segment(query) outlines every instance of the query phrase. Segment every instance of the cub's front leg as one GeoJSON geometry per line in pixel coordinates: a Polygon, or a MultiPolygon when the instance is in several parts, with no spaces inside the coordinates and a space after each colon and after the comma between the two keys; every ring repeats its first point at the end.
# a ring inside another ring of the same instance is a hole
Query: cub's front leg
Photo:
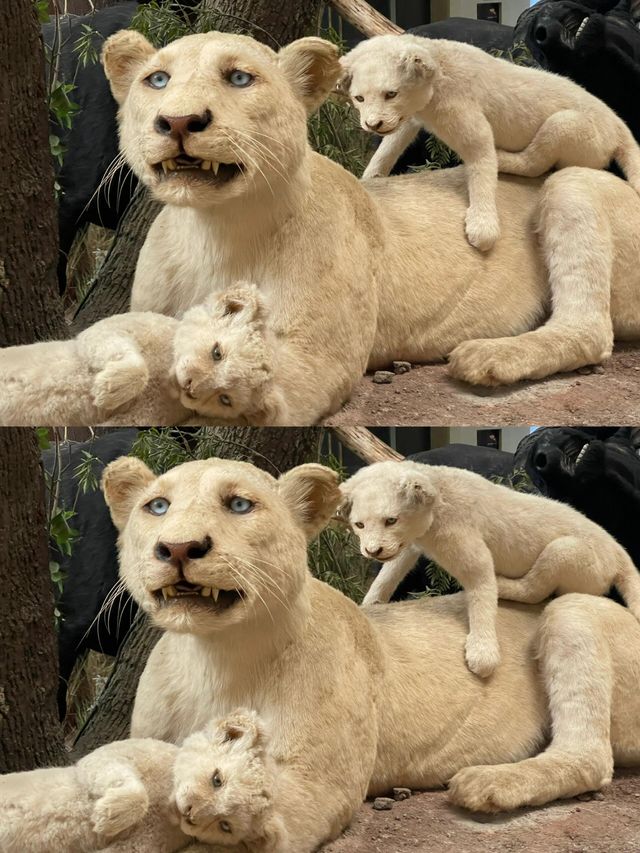
{"type": "Polygon", "coordinates": [[[402,154],[415,138],[421,126],[420,122],[410,119],[401,124],[395,131],[385,136],[367,166],[361,179],[367,179],[377,177],[387,177],[402,154]]]}
{"type": "Polygon", "coordinates": [[[421,552],[416,546],[410,546],[402,550],[398,556],[383,565],[364,598],[361,606],[381,603],[388,603],[400,583],[414,566],[421,552]]]}

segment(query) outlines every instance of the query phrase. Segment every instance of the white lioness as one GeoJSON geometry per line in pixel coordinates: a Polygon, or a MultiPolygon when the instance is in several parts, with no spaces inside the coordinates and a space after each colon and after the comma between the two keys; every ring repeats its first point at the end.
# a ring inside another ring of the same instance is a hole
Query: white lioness
{"type": "Polygon", "coordinates": [[[640,764],[640,625],[626,609],[605,598],[571,594],[542,607],[500,602],[496,630],[505,654],[502,665],[490,681],[479,680],[465,666],[466,594],[361,609],[337,591],[309,575],[306,543],[327,523],[341,499],[335,473],[319,465],[303,465],[275,479],[249,464],[216,459],[180,465],[158,478],[137,459],[123,457],[107,466],[102,486],[119,534],[121,575],[135,600],[165,632],[153,651],[139,683],[132,720],[131,736],[151,735],[176,742],[239,705],[255,709],[269,726],[278,779],[274,809],[282,816],[292,852],[309,853],[345,828],[365,795],[378,795],[397,785],[420,789],[449,783],[451,800],[475,811],[507,810],[599,788],[611,778],[613,762],[640,764]]]}
{"type": "Polygon", "coordinates": [[[86,853],[105,850],[126,853],[171,853],[191,847],[193,838],[206,843],[196,849],[213,851],[248,843],[256,853],[287,853],[286,832],[272,806],[277,772],[269,752],[269,737],[263,723],[255,712],[237,709],[187,738],[181,747],[150,738],[119,741],[102,746],[72,766],[0,775],[0,850],[4,853],[86,853]]]}
{"type": "Polygon", "coordinates": [[[266,325],[264,299],[255,286],[241,282],[223,293],[213,293],[204,304],[191,308],[180,320],[149,312],[118,315],[100,321],[71,340],[46,342],[0,349],[0,425],[93,425],[97,424],[172,425],[189,422],[251,423],[257,425],[286,423],[289,419],[282,391],[274,382],[273,370],[276,342],[266,325]]]}
{"type": "Polygon", "coordinates": [[[640,201],[629,185],[608,173],[567,168],[543,182],[510,177],[499,180],[498,203],[505,235],[490,256],[481,255],[469,246],[461,229],[467,202],[465,168],[361,183],[334,162],[310,151],[305,116],[322,101],[341,73],[336,49],[324,40],[302,39],[275,53],[249,38],[218,33],[189,36],[156,51],[141,35],[124,30],[106,41],[103,60],[119,109],[122,150],[135,172],[165,206],[153,224],[140,254],[132,294],[132,309],[177,314],[239,278],[256,281],[269,297],[273,328],[287,349],[278,360],[277,377],[296,423],[309,424],[338,409],[366,368],[376,369],[398,358],[417,363],[449,357],[451,374],[471,383],[504,384],[599,362],[611,352],[614,331],[619,338],[640,338],[640,201]]]}
{"type": "Polygon", "coordinates": [[[499,59],[472,45],[405,34],[378,36],[362,42],[340,60],[345,72],[341,84],[360,113],[362,129],[385,136],[365,172],[363,177],[387,176],[420,127],[432,132],[460,156],[465,163],[469,196],[465,225],[469,243],[484,252],[492,247],[500,234],[496,197],[498,171],[536,178],[554,167],[581,166],[603,170],[614,160],[621,166],[633,188],[640,194],[640,150],[629,128],[606,104],[567,78],[538,69],[524,67],[499,59]]]}
{"type": "Polygon", "coordinates": [[[473,472],[445,466],[431,466],[409,461],[385,461],[362,468],[340,487],[345,500],[340,510],[359,539],[362,555],[385,563],[365,597],[363,604],[386,603],[421,553],[433,559],[460,582],[467,594],[469,629],[466,645],[466,658],[469,669],[484,678],[493,672],[501,659],[495,623],[498,597],[525,603],[537,604],[554,593],[563,594],[569,592],[604,595],[614,584],[624,597],[633,615],[640,620],[640,576],[627,552],[605,530],[568,505],[498,485],[473,472]]]}

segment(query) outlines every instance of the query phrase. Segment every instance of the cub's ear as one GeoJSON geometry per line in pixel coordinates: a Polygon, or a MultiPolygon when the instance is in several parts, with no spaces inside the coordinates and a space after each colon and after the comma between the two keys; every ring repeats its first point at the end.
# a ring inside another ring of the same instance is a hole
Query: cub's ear
{"type": "Polygon", "coordinates": [[[436,61],[429,50],[421,46],[412,46],[407,50],[400,63],[403,71],[409,79],[418,80],[420,79],[427,80],[435,74],[437,69],[437,65],[436,61]]]}
{"type": "Polygon", "coordinates": [[[339,487],[341,500],[336,511],[335,518],[348,525],[352,506],[352,501],[347,484],[343,482],[339,487]]]}
{"type": "Polygon", "coordinates": [[[313,113],[322,103],[333,89],[340,75],[339,52],[337,46],[326,40],[316,37],[307,37],[295,41],[281,49],[278,54],[278,63],[297,96],[304,104],[309,114],[313,113]]]}
{"type": "Polygon", "coordinates": [[[133,457],[123,456],[107,465],[102,475],[101,486],[115,526],[121,532],[124,528],[140,492],[156,479],[156,475],[140,460],[133,457]]]}
{"type": "Polygon", "coordinates": [[[340,74],[335,87],[337,92],[345,96],[349,95],[353,75],[351,71],[346,57],[341,57],[339,61],[340,67],[340,74]]]}
{"type": "Polygon", "coordinates": [[[290,849],[289,839],[289,835],[281,815],[272,813],[269,809],[269,815],[263,826],[258,839],[252,843],[252,849],[257,853],[275,853],[280,850],[290,849]]]}
{"type": "Polygon", "coordinates": [[[303,529],[309,541],[313,539],[326,525],[333,515],[341,499],[338,483],[339,479],[336,472],[320,464],[310,463],[295,468],[282,475],[278,481],[278,491],[281,496],[303,529]]]}
{"type": "Polygon", "coordinates": [[[431,503],[435,500],[437,491],[428,474],[419,472],[409,472],[402,483],[400,488],[403,495],[412,505],[427,505],[431,503]]]}
{"type": "Polygon", "coordinates": [[[257,322],[264,319],[265,311],[265,306],[263,298],[257,286],[249,284],[243,284],[226,291],[220,298],[220,303],[224,316],[237,317],[243,322],[257,322]]]}
{"type": "Polygon", "coordinates": [[[156,51],[152,44],[141,34],[132,30],[122,30],[113,35],[106,40],[102,49],[101,60],[115,100],[121,105],[124,103],[134,79],[141,68],[156,51]]]}

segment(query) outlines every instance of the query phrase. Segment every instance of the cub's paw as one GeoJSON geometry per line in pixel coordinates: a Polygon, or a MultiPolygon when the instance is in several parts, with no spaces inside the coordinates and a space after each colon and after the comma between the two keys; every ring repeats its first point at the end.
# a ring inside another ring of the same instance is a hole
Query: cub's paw
{"type": "Polygon", "coordinates": [[[528,795],[530,787],[527,781],[527,776],[518,765],[488,765],[465,768],[456,773],[449,783],[449,799],[453,804],[476,812],[493,813],[512,810],[529,803],[528,795]]]}
{"type": "Polygon", "coordinates": [[[149,372],[145,364],[130,364],[115,360],[107,363],[104,369],[97,373],[92,386],[91,393],[94,405],[99,409],[111,412],[132,401],[144,391],[149,379],[149,372]]]}
{"type": "Polygon", "coordinates": [[[481,641],[471,638],[467,638],[465,650],[465,657],[467,665],[471,672],[483,678],[490,676],[496,669],[500,662],[500,653],[497,641],[481,641]]]}
{"type": "Polygon", "coordinates": [[[105,838],[110,839],[135,826],[144,818],[148,811],[149,805],[149,798],[144,788],[133,790],[122,787],[109,788],[105,794],[96,801],[91,818],[93,829],[99,835],[105,838]]]}
{"type": "Polygon", "coordinates": [[[474,247],[481,251],[485,252],[491,249],[500,236],[500,227],[497,215],[492,215],[482,214],[470,209],[467,212],[465,222],[465,232],[469,243],[474,247]]]}
{"type": "Polygon", "coordinates": [[[523,343],[516,338],[502,338],[500,339],[483,339],[466,341],[458,345],[449,355],[448,373],[451,377],[471,384],[492,387],[513,384],[523,379],[531,377],[532,358],[523,343]]]}

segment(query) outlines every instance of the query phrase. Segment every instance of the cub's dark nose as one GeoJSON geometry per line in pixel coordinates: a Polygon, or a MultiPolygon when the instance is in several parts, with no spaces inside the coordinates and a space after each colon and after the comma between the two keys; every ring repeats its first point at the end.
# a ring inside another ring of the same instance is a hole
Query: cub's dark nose
{"type": "Polygon", "coordinates": [[[207,109],[203,114],[192,114],[180,116],[173,116],[161,115],[157,116],[154,123],[154,127],[157,132],[162,135],[168,136],[177,141],[181,141],[190,134],[198,133],[203,131],[212,123],[212,113],[207,109]]]}
{"type": "Polygon", "coordinates": [[[381,553],[383,549],[382,546],[381,546],[376,549],[369,549],[367,548],[365,549],[368,556],[372,557],[372,558],[377,556],[381,553]]]}
{"type": "Polygon", "coordinates": [[[168,562],[176,568],[180,570],[184,564],[191,560],[196,560],[205,556],[212,548],[212,539],[208,536],[201,541],[193,540],[178,543],[164,542],[161,541],[156,544],[154,550],[154,556],[162,562],[168,562]]]}
{"type": "Polygon", "coordinates": [[[377,130],[382,126],[384,120],[380,120],[374,123],[366,122],[365,122],[368,129],[372,131],[376,131],[377,130]]]}

